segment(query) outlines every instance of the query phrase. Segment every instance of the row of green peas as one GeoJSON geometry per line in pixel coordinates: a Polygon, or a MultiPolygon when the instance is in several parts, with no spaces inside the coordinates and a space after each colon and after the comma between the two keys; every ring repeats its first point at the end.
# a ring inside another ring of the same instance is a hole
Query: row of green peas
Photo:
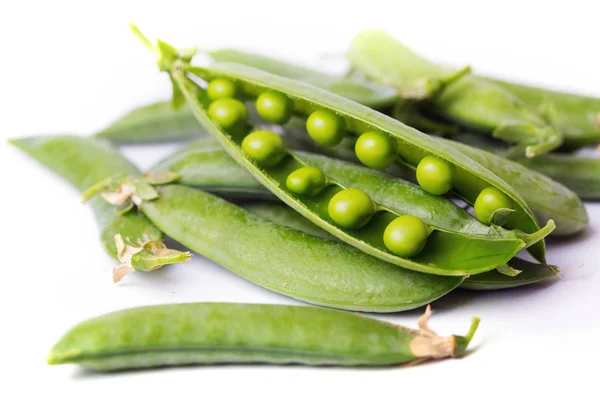
{"type": "MultiPolygon", "coordinates": [[[[218,78],[208,83],[207,94],[211,101],[208,110],[209,117],[224,129],[235,132],[245,129],[248,118],[248,112],[243,102],[235,98],[239,94],[237,84],[226,79],[218,78]]],[[[367,224],[376,211],[376,206],[365,191],[353,188],[346,188],[336,193],[328,202],[328,216],[338,225],[347,229],[359,229],[367,224]]],[[[424,222],[416,216],[402,215],[390,222],[384,231],[383,240],[387,249],[398,256],[409,257],[417,255],[425,245],[430,232],[424,222]]],[[[355,148],[358,159],[366,166],[380,170],[388,168],[397,158],[394,142],[389,135],[378,131],[368,131],[361,134],[356,141],[355,148]]],[[[248,157],[262,167],[272,167],[278,164],[287,154],[282,138],[274,132],[266,130],[257,130],[244,137],[240,147],[248,157]]],[[[449,163],[437,157],[427,156],[420,161],[416,170],[417,181],[424,190],[435,195],[443,195],[452,189],[453,171],[449,163]]],[[[330,110],[319,109],[312,112],[307,118],[306,129],[311,138],[321,146],[334,146],[340,143],[346,134],[343,120],[330,110]]],[[[258,115],[267,122],[281,125],[288,122],[294,111],[292,100],[280,92],[266,91],[259,95],[255,104],[258,115]]],[[[328,185],[328,179],[320,169],[312,166],[304,166],[290,173],[286,180],[286,189],[298,195],[315,196],[328,185]]],[[[494,211],[500,208],[511,208],[512,201],[503,193],[491,186],[479,193],[474,206],[475,215],[481,222],[488,223],[494,211]]]]}

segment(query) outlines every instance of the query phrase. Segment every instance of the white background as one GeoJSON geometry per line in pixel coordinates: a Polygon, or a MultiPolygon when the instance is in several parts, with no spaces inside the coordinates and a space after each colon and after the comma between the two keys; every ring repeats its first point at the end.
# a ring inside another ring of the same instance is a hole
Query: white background
{"type": "MultiPolygon", "coordinates": [[[[243,367],[195,367],[121,374],[93,375],[71,366],[46,367],[45,357],[52,344],[71,326],[87,318],[118,309],[140,305],[194,301],[219,301],[296,303],[251,284],[198,255],[188,264],[169,267],[150,274],[135,274],[116,286],[111,283],[112,260],[102,252],[91,211],[79,203],[78,193],[6,144],[5,138],[28,134],[93,133],[128,109],[169,96],[168,80],[156,71],[152,58],[126,29],[132,19],[150,36],[156,35],[175,44],[214,48],[222,46],[241,47],[332,70],[344,68],[340,55],[360,28],[383,27],[423,54],[456,65],[472,64],[479,71],[600,96],[600,63],[598,19],[600,8],[597,1],[539,2],[389,1],[339,2],[313,1],[288,2],[240,1],[83,2],[51,1],[5,1],[0,8],[0,164],[2,171],[0,218],[0,347],[0,397],[4,399],[58,396],[65,398],[234,398],[412,398],[482,398],[568,395],[572,398],[596,398],[600,329],[600,204],[588,204],[592,225],[584,234],[570,240],[550,241],[549,261],[565,268],[585,266],[565,273],[563,282],[494,293],[458,292],[434,304],[433,328],[442,333],[464,333],[473,314],[483,318],[469,357],[408,368],[365,370],[322,368],[253,366],[243,367]]],[[[175,148],[126,148],[126,154],[143,168],[175,148]]],[[[382,318],[413,327],[421,310],[382,318]]]]}

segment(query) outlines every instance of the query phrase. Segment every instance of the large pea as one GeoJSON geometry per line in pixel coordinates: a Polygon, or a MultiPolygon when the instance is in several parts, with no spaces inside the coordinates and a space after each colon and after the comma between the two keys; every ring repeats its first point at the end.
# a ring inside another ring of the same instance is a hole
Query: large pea
{"type": "Polygon", "coordinates": [[[274,132],[266,130],[260,130],[251,133],[244,138],[242,142],[241,147],[244,152],[248,157],[262,166],[267,167],[271,167],[279,163],[286,154],[286,152],[282,138],[274,132]]]}
{"type": "Polygon", "coordinates": [[[408,215],[404,215],[398,217],[391,222],[386,228],[383,235],[384,243],[389,251],[401,257],[411,257],[416,255],[422,250],[426,243],[429,233],[429,229],[419,217],[408,215]]]}
{"type": "Polygon", "coordinates": [[[218,99],[227,98],[234,98],[237,93],[237,87],[234,83],[227,79],[220,78],[216,78],[211,81],[208,86],[207,91],[208,97],[213,101],[218,99]]]}
{"type": "Polygon", "coordinates": [[[448,192],[452,188],[453,178],[453,170],[451,164],[446,161],[434,156],[425,156],[419,163],[416,170],[416,177],[419,184],[425,191],[435,195],[442,195],[448,192]]]}
{"type": "Polygon", "coordinates": [[[242,126],[248,120],[248,113],[244,104],[240,100],[229,98],[223,98],[215,100],[211,103],[208,109],[208,116],[221,127],[225,129],[230,129],[242,126]]]}
{"type": "Polygon", "coordinates": [[[326,175],[319,169],[312,166],[306,166],[298,169],[289,174],[286,180],[286,187],[291,191],[297,194],[313,196],[319,193],[326,185],[326,175]]]}
{"type": "Polygon", "coordinates": [[[348,229],[357,229],[366,225],[370,220],[375,212],[375,208],[374,204],[368,195],[361,190],[353,188],[349,188],[336,193],[330,200],[328,204],[328,213],[331,219],[337,224],[348,229]]]}
{"type": "Polygon", "coordinates": [[[259,95],[256,101],[256,109],[261,118],[268,122],[279,124],[285,124],[291,118],[293,111],[293,103],[287,96],[278,92],[268,91],[259,95]]]}
{"type": "Polygon", "coordinates": [[[505,194],[494,187],[488,187],[481,191],[476,200],[474,206],[474,211],[475,215],[480,222],[488,224],[489,223],[494,212],[500,209],[512,209],[513,205],[512,200],[505,194]]]}
{"type": "Polygon", "coordinates": [[[378,131],[369,131],[360,135],[355,144],[355,152],[360,161],[365,165],[371,168],[382,170],[387,168],[394,161],[396,154],[393,142],[389,135],[378,131]]]}
{"type": "Polygon", "coordinates": [[[306,128],[308,133],[314,141],[323,146],[334,146],[340,143],[344,136],[344,123],[336,114],[328,110],[318,110],[311,113],[308,118],[306,124],[306,128]]]}

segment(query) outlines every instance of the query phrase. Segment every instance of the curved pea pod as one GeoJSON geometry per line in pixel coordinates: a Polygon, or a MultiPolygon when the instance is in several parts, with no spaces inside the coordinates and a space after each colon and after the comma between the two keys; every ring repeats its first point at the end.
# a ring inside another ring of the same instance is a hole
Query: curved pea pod
{"type": "MultiPolygon", "coordinates": [[[[393,119],[354,102],[318,88],[238,64],[221,64],[207,68],[193,67],[178,55],[176,48],[158,40],[158,47],[154,48],[145,40],[155,55],[160,69],[168,72],[176,87],[174,101],[178,103],[185,98],[201,124],[228,152],[236,161],[242,165],[262,184],[282,200],[335,236],[363,250],[389,261],[409,268],[413,266],[382,248],[380,232],[394,214],[378,209],[376,217],[360,232],[341,229],[323,216],[323,207],[341,186],[337,184],[331,186],[320,195],[311,199],[312,204],[293,196],[282,187],[288,174],[304,165],[290,151],[276,167],[260,168],[240,149],[241,136],[223,130],[207,116],[208,99],[204,91],[187,76],[192,75],[204,80],[211,80],[215,78],[226,78],[242,88],[243,93],[251,98],[267,90],[281,93],[291,99],[296,114],[306,114],[317,109],[330,110],[340,117],[350,133],[355,134],[369,130],[385,132],[397,140],[398,159],[413,168],[427,155],[433,155],[447,161],[454,169],[454,191],[469,202],[473,202],[479,193],[486,187],[495,187],[513,202],[512,216],[507,222],[507,227],[519,229],[527,233],[536,233],[540,227],[525,203],[511,187],[488,170],[451,148],[393,119]]],[[[541,241],[528,249],[538,260],[545,260],[545,244],[541,241]]],[[[466,271],[456,272],[462,274],[466,271]]]]}
{"type": "Polygon", "coordinates": [[[378,312],[396,312],[415,308],[426,304],[444,295],[459,285],[465,277],[442,277],[405,270],[366,254],[343,243],[328,241],[299,231],[274,224],[220,198],[203,191],[180,185],[167,185],[156,188],[158,195],[155,199],[137,202],[138,207],[153,223],[170,237],[189,248],[207,257],[249,281],[278,293],[310,303],[334,308],[378,312]]]}
{"type": "Polygon", "coordinates": [[[474,317],[467,336],[440,336],[427,326],[431,312],[429,307],[419,321],[419,331],[351,313],[314,307],[239,303],[188,303],[135,308],[114,312],[81,323],[70,330],[53,346],[47,359],[49,364],[75,363],[92,370],[105,371],[197,364],[246,364],[251,363],[362,366],[391,366],[424,359],[439,359],[463,355],[479,324],[479,319],[474,317]]]}
{"type": "Polygon", "coordinates": [[[516,143],[519,152],[524,146],[524,153],[529,158],[548,152],[561,146],[563,142],[563,135],[554,125],[551,116],[540,112],[521,100],[509,90],[502,86],[483,78],[471,75],[453,79],[456,75],[453,71],[434,64],[414,53],[383,31],[371,30],[359,33],[353,41],[346,55],[354,67],[376,81],[384,83],[397,89],[401,97],[410,98],[420,102],[434,114],[486,135],[492,135],[507,142],[516,143]]]}
{"type": "Polygon", "coordinates": [[[539,108],[550,104],[553,108],[557,126],[564,135],[564,143],[567,148],[575,149],[581,147],[600,143],[600,98],[550,90],[491,78],[486,78],[498,85],[505,87],[532,108],[539,108]]]}
{"type": "Polygon", "coordinates": [[[185,140],[205,135],[198,125],[191,110],[186,106],[174,111],[170,102],[158,102],[135,109],[124,115],[107,127],[95,134],[96,137],[103,138],[115,143],[148,143],[185,140]]]}
{"type": "MultiPolygon", "coordinates": [[[[513,258],[505,265],[491,271],[470,276],[461,284],[461,288],[476,290],[497,290],[529,285],[557,277],[560,271],[557,267],[543,264],[534,263],[518,258],[513,258]]],[[[281,203],[267,202],[249,202],[243,206],[251,212],[277,224],[285,226],[327,239],[336,239],[306,219],[290,208],[281,203]]]]}
{"type": "MultiPolygon", "coordinates": [[[[467,241],[472,240],[467,236],[478,236],[487,240],[494,238],[513,239],[504,243],[507,256],[524,245],[530,246],[543,238],[551,229],[532,235],[517,231],[509,231],[497,226],[489,226],[484,224],[446,198],[429,194],[416,185],[382,172],[370,169],[351,163],[298,150],[295,155],[305,162],[322,170],[326,175],[347,186],[361,189],[379,204],[401,215],[415,215],[422,219],[425,223],[449,234],[455,233],[467,241]]],[[[157,174],[168,172],[180,175],[179,183],[200,188],[219,194],[232,195],[246,199],[265,197],[270,193],[244,169],[227,156],[227,153],[210,138],[204,138],[189,144],[178,151],[166,157],[149,170],[157,174]]],[[[473,254],[485,253],[483,241],[475,240],[469,246],[473,254]]]]}
{"type": "Polygon", "coordinates": [[[219,49],[207,52],[210,57],[217,62],[230,62],[247,65],[277,75],[307,83],[339,95],[366,106],[377,109],[392,106],[398,97],[394,89],[357,76],[335,76],[270,57],[233,49],[219,49]]]}
{"type": "MultiPolygon", "coordinates": [[[[461,152],[491,170],[505,181],[510,182],[512,186],[521,196],[531,208],[538,220],[543,224],[552,219],[556,224],[556,228],[551,234],[556,235],[570,235],[581,231],[589,225],[589,216],[580,198],[571,190],[559,183],[519,163],[480,149],[450,140],[439,138],[443,142],[461,152]]],[[[526,161],[532,164],[540,165],[544,162],[536,158],[526,161]]],[[[543,155],[547,157],[554,158],[554,155],[543,155]]]]}
{"type": "MultiPolygon", "coordinates": [[[[82,192],[99,181],[120,174],[139,174],[138,169],[128,161],[115,149],[105,142],[83,137],[67,135],[49,136],[31,137],[11,140],[11,143],[66,180],[78,190],[82,192]]],[[[117,258],[117,249],[115,244],[114,235],[121,233],[131,245],[139,245],[150,240],[161,241],[164,234],[142,215],[137,213],[127,213],[121,216],[117,212],[117,208],[109,204],[101,198],[95,198],[90,202],[101,232],[101,241],[104,248],[111,257],[117,258]]]]}

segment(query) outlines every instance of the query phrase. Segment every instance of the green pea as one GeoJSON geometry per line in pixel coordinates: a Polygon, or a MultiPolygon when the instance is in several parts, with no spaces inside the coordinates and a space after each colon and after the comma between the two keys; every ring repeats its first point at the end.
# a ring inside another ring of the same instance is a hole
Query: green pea
{"type": "Polygon", "coordinates": [[[493,187],[488,187],[481,191],[476,200],[474,206],[475,215],[480,222],[488,224],[492,216],[495,211],[502,208],[508,209],[512,209],[513,205],[511,199],[506,195],[504,193],[493,187]]]}
{"type": "Polygon", "coordinates": [[[453,173],[452,166],[446,161],[434,156],[425,156],[419,163],[416,170],[416,177],[419,184],[425,191],[435,195],[442,195],[447,193],[452,188],[453,178],[453,173]]]}
{"type": "Polygon", "coordinates": [[[286,185],[289,190],[300,195],[316,195],[326,186],[326,177],[320,169],[312,166],[306,166],[298,169],[289,174],[286,180],[286,185]]]}
{"type": "Polygon", "coordinates": [[[225,98],[233,98],[236,96],[237,90],[236,84],[227,79],[220,78],[216,78],[211,81],[208,86],[207,91],[208,96],[211,100],[215,100],[225,98]]]}
{"type": "Polygon", "coordinates": [[[286,152],[282,138],[274,132],[266,130],[260,130],[251,133],[245,137],[241,144],[241,148],[247,156],[260,165],[266,167],[271,167],[279,163],[286,154],[286,152]]]}
{"type": "Polygon", "coordinates": [[[268,122],[279,124],[285,124],[291,118],[293,111],[293,103],[287,96],[278,92],[268,91],[260,94],[256,101],[256,109],[261,118],[268,122]]]}
{"type": "Polygon", "coordinates": [[[390,136],[382,132],[376,131],[369,131],[362,134],[357,140],[355,146],[355,151],[358,158],[363,164],[371,168],[382,170],[390,166],[396,156],[394,144],[390,136]]]}
{"type": "Polygon", "coordinates": [[[340,143],[344,136],[343,122],[334,112],[327,110],[318,110],[311,113],[306,122],[306,128],[308,133],[314,141],[323,146],[334,146],[340,143]]]}
{"type": "Polygon", "coordinates": [[[401,257],[412,257],[418,254],[424,247],[429,235],[429,229],[419,217],[408,215],[404,215],[396,218],[386,227],[383,237],[385,246],[393,253],[401,257]]]}
{"type": "Polygon", "coordinates": [[[348,188],[336,193],[330,200],[328,206],[328,212],[330,217],[334,222],[343,227],[349,229],[357,229],[363,227],[369,222],[375,211],[375,207],[370,197],[364,191],[353,188],[348,188]]]}
{"type": "Polygon", "coordinates": [[[222,98],[216,100],[211,103],[208,109],[208,114],[211,119],[225,129],[231,129],[241,125],[247,121],[248,115],[245,105],[240,100],[229,98],[222,98]]]}

